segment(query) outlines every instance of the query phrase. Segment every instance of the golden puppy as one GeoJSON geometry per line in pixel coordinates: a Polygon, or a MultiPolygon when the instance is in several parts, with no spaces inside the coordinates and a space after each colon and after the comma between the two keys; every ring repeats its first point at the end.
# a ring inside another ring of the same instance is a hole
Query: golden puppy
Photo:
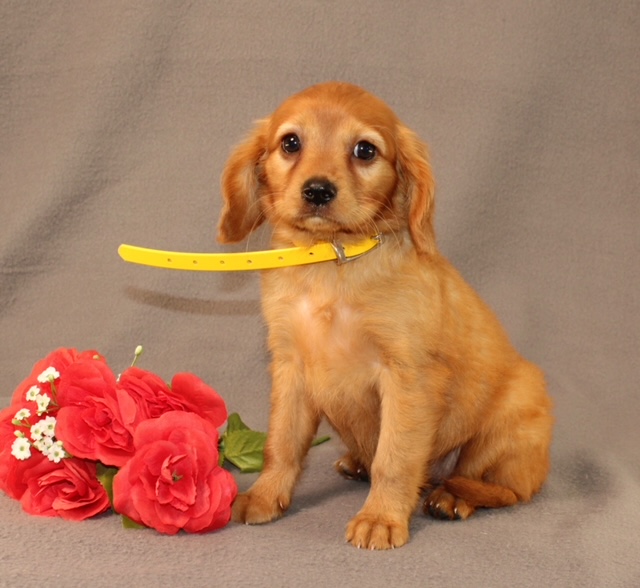
{"type": "Polygon", "coordinates": [[[287,509],[306,454],[322,417],[326,418],[345,443],[348,452],[335,466],[346,477],[371,479],[367,501],[347,526],[346,539],[358,547],[384,549],[403,545],[409,538],[409,520],[425,488],[429,490],[423,509],[437,518],[466,519],[478,507],[499,507],[530,500],[547,478],[552,425],[551,406],[541,371],[516,353],[494,315],[437,249],[433,230],[434,184],[425,146],[403,125],[385,103],[360,88],[346,83],[327,83],[311,87],[285,101],[269,118],[259,121],[252,135],[231,154],[222,178],[224,207],[219,225],[219,240],[224,243],[240,241],[265,220],[273,226],[273,247],[308,246],[329,240],[348,245],[377,234],[385,236],[382,246],[343,266],[333,262],[269,270],[263,273],[263,312],[269,328],[272,382],[270,422],[264,470],[250,490],[235,501],[234,520],[259,524],[278,518],[287,509]]]}

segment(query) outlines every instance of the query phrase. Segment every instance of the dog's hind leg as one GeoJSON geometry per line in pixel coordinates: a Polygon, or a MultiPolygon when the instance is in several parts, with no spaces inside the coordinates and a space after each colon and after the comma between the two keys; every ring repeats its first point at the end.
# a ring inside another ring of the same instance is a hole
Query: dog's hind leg
{"type": "Polygon", "coordinates": [[[482,431],[463,446],[457,463],[451,476],[429,494],[424,504],[424,511],[436,518],[451,519],[467,519],[478,507],[495,508],[514,505],[518,502],[528,502],[544,483],[549,469],[549,453],[553,420],[550,401],[546,395],[542,375],[536,367],[524,360],[501,394],[501,410],[493,412],[490,420],[484,424],[482,431]]]}

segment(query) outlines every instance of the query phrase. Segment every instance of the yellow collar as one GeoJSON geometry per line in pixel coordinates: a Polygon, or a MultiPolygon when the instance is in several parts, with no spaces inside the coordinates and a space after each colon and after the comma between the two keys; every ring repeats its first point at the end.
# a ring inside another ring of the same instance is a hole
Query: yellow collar
{"type": "Polygon", "coordinates": [[[341,264],[355,259],[378,247],[383,242],[381,233],[354,245],[342,245],[336,242],[318,244],[307,248],[299,247],[242,253],[192,253],[155,250],[123,244],[119,246],[118,253],[122,259],[129,262],[161,268],[181,270],[200,271],[250,271],[310,264],[334,260],[341,264]]]}

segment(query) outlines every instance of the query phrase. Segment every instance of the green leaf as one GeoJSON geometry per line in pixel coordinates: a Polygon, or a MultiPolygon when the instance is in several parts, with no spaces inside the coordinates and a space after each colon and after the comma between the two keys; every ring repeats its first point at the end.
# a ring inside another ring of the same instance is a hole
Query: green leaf
{"type": "Polygon", "coordinates": [[[97,478],[106,491],[110,503],[113,508],[113,479],[115,475],[118,471],[118,468],[106,466],[100,462],[97,462],[97,478]]]}
{"type": "MultiPolygon", "coordinates": [[[[266,433],[253,430],[243,422],[238,413],[231,413],[228,418],[226,430],[219,441],[220,465],[226,460],[238,468],[244,473],[260,472],[264,464],[264,449],[267,437],[266,433]]],[[[330,436],[322,436],[313,441],[312,446],[317,446],[329,440],[330,436]]]]}
{"type": "Polygon", "coordinates": [[[246,473],[261,471],[264,463],[264,450],[267,434],[261,432],[249,430],[248,428],[232,430],[231,432],[227,431],[224,436],[224,458],[240,469],[241,472],[246,473]]]}
{"type": "Polygon", "coordinates": [[[123,528],[130,529],[142,529],[146,528],[145,526],[138,523],[137,523],[128,517],[124,515],[121,515],[122,523],[123,528]]]}
{"type": "Polygon", "coordinates": [[[228,416],[226,433],[230,433],[241,430],[250,430],[250,428],[243,422],[238,413],[233,413],[228,416]]]}
{"type": "Polygon", "coordinates": [[[331,437],[327,435],[315,439],[312,443],[312,447],[314,447],[324,443],[330,440],[332,438],[331,437]]]}
{"type": "MultiPolygon", "coordinates": [[[[96,466],[97,472],[97,478],[107,493],[111,506],[114,511],[113,506],[113,480],[119,469],[114,467],[106,466],[100,462],[97,462],[96,466]]],[[[126,516],[125,515],[121,515],[122,524],[124,528],[131,529],[141,529],[146,527],[135,522],[126,516]]]]}
{"type": "Polygon", "coordinates": [[[218,459],[218,463],[219,467],[223,467],[225,460],[225,449],[224,436],[223,436],[219,438],[218,446],[218,450],[219,454],[218,459]]]}

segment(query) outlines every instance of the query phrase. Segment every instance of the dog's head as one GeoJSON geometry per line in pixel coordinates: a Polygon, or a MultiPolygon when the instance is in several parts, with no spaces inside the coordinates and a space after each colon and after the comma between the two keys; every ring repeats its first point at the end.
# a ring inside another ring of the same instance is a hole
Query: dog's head
{"type": "Polygon", "coordinates": [[[347,83],[332,82],[313,86],[289,98],[268,118],[258,121],[252,134],[231,153],[222,177],[223,210],[218,229],[218,239],[224,243],[241,241],[265,220],[272,224],[278,235],[294,244],[304,245],[336,239],[350,241],[380,233],[397,233],[407,229],[416,248],[421,252],[432,253],[436,250],[433,227],[434,183],[425,147],[413,132],[404,126],[384,102],[360,88],[347,83]]]}

